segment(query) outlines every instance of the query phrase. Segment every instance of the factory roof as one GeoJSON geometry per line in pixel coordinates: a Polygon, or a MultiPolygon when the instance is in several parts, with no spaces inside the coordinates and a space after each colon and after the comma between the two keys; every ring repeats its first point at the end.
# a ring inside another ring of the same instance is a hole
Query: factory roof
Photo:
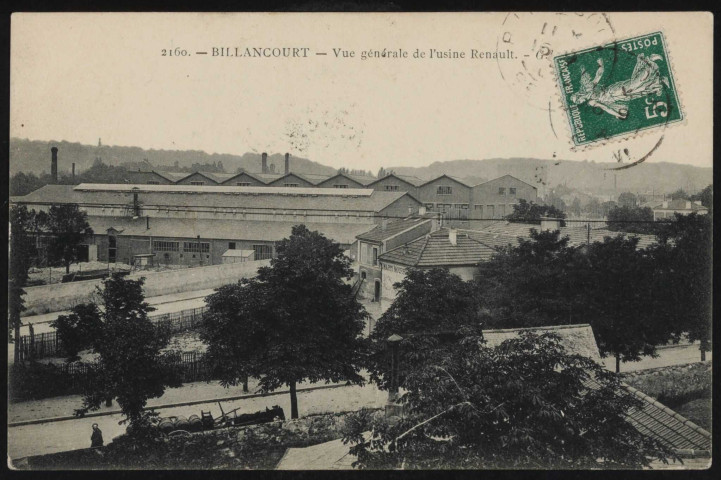
{"type": "Polygon", "coordinates": [[[71,203],[87,206],[128,207],[133,203],[132,193],[138,193],[138,200],[142,207],[153,206],[163,208],[212,208],[253,209],[321,211],[352,212],[379,212],[408,194],[404,192],[383,192],[366,189],[293,188],[281,187],[194,186],[190,185],[140,185],[82,184],[75,187],[68,185],[47,185],[23,197],[12,197],[13,203],[36,204],[56,204],[71,203]]]}
{"type": "Polygon", "coordinates": [[[431,221],[431,217],[427,215],[421,216],[415,215],[402,219],[387,223],[387,225],[378,225],[368,231],[357,236],[358,239],[366,241],[380,243],[398,234],[423,223],[431,221]]]}
{"type": "Polygon", "coordinates": [[[316,231],[341,244],[348,245],[354,243],[356,235],[368,229],[369,224],[314,223],[273,221],[235,220],[160,218],[146,218],[89,216],[88,221],[95,234],[105,234],[111,227],[122,235],[163,238],[196,239],[199,235],[201,239],[263,241],[278,241],[289,237],[293,226],[303,223],[312,231],[316,231]]]}

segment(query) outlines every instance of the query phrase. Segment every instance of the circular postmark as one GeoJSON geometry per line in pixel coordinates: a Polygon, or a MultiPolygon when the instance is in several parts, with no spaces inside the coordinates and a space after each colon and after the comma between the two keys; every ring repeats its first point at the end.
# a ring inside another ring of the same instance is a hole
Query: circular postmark
{"type": "Polygon", "coordinates": [[[558,108],[556,99],[558,86],[552,73],[552,60],[554,55],[593,45],[604,45],[615,38],[615,32],[609,17],[603,13],[555,13],[551,12],[531,13],[514,12],[506,15],[499,29],[497,40],[497,49],[512,49],[515,53],[514,58],[497,62],[500,74],[508,86],[518,95],[522,96],[531,107],[545,110],[558,108]]]}

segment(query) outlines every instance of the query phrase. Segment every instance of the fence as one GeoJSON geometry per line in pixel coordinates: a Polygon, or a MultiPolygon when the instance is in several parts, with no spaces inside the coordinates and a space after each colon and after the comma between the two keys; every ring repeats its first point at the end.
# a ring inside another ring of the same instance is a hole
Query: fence
{"type": "MultiPolygon", "coordinates": [[[[16,347],[19,351],[19,355],[21,362],[30,358],[37,359],[58,356],[62,356],[62,346],[56,331],[31,335],[21,336],[16,347]]],[[[208,308],[207,306],[177,312],[153,316],[150,317],[150,321],[158,327],[162,326],[169,329],[171,333],[177,333],[194,329],[200,325],[208,308]]]]}
{"type": "MultiPolygon", "coordinates": [[[[75,362],[58,365],[33,363],[29,364],[21,364],[10,370],[9,387],[9,397],[11,402],[34,400],[65,395],[82,394],[92,389],[93,383],[100,379],[96,376],[96,363],[85,363],[75,362]]],[[[163,362],[166,372],[167,378],[184,383],[202,381],[210,381],[218,378],[213,367],[203,354],[188,352],[169,358],[165,356],[163,362]]]]}

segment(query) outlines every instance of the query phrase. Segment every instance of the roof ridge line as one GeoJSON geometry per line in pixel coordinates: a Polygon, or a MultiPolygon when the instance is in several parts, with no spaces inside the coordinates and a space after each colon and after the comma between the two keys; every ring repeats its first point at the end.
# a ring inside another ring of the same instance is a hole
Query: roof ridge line
{"type": "Polygon", "coordinates": [[[420,263],[422,256],[427,246],[431,236],[431,234],[430,233],[425,236],[425,240],[419,252],[418,256],[416,260],[415,265],[416,266],[420,263]]]}
{"type": "MultiPolygon", "coordinates": [[[[677,412],[674,411],[657,400],[641,391],[629,385],[625,382],[621,382],[626,390],[657,407],[670,416],[680,421],[683,419],[682,424],[710,439],[712,434],[687,418],[677,412]]],[[[672,430],[668,425],[665,426],[672,430]]]]}

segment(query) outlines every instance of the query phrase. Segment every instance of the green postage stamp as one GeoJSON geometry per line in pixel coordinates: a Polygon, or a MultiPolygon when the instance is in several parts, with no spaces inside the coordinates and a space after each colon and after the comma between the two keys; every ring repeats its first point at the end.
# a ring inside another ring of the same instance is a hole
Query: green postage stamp
{"type": "Polygon", "coordinates": [[[682,121],[683,117],[663,34],[657,32],[554,57],[554,64],[566,113],[575,147],[582,147],[617,137],[623,137],[654,128],[662,128],[671,123],[682,121]]]}

